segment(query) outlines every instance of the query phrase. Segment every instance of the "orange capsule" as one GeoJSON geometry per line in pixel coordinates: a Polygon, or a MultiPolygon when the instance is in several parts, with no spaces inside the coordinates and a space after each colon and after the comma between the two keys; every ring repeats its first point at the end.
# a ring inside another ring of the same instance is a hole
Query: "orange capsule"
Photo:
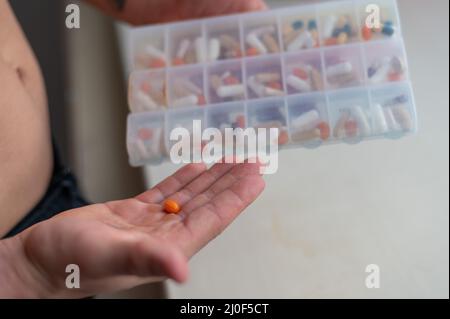
{"type": "Polygon", "coordinates": [[[206,105],[206,99],[204,95],[199,95],[197,96],[198,98],[198,105],[201,106],[206,105]]]}
{"type": "Polygon", "coordinates": [[[337,45],[337,38],[332,37],[334,38],[329,38],[326,40],[325,41],[325,45],[328,46],[337,45]]]}
{"type": "Polygon", "coordinates": [[[223,83],[226,85],[235,85],[240,83],[239,79],[234,76],[230,76],[232,75],[228,76],[223,79],[223,83]]]}
{"type": "Polygon", "coordinates": [[[320,131],[321,137],[321,139],[325,141],[326,140],[330,137],[330,128],[327,122],[322,122],[318,124],[317,127],[320,131]]]}
{"type": "Polygon", "coordinates": [[[366,26],[365,25],[362,29],[362,36],[364,40],[368,41],[372,39],[372,30],[366,26]]]}
{"type": "Polygon", "coordinates": [[[273,89],[277,90],[281,90],[283,89],[281,83],[274,81],[275,82],[271,82],[267,84],[267,86],[273,89]]]}
{"type": "Polygon", "coordinates": [[[289,141],[289,136],[287,131],[281,131],[279,136],[278,139],[278,144],[280,145],[284,145],[288,143],[289,141]]]}
{"type": "Polygon", "coordinates": [[[165,61],[162,59],[152,59],[150,63],[150,68],[164,68],[165,66],[165,61]]]}
{"type": "Polygon", "coordinates": [[[259,55],[259,51],[255,48],[253,47],[251,47],[247,49],[246,55],[249,56],[255,56],[259,55]]]}
{"type": "Polygon", "coordinates": [[[185,63],[184,59],[180,58],[174,58],[172,62],[174,66],[184,65],[185,63]]]}
{"type": "Polygon", "coordinates": [[[169,214],[176,214],[180,212],[181,210],[181,208],[179,204],[175,201],[171,199],[169,199],[164,202],[163,207],[164,211],[169,214]]]}

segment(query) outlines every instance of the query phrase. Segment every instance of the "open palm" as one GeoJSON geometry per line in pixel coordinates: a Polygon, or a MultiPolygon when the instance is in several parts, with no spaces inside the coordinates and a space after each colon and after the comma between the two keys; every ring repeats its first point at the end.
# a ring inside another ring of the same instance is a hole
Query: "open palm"
{"type": "Polygon", "coordinates": [[[264,188],[264,182],[259,173],[259,164],[240,163],[242,164],[216,164],[209,170],[202,164],[189,164],[153,188],[134,198],[88,206],[66,212],[52,219],[36,225],[19,235],[25,250],[25,255],[35,272],[34,276],[50,295],[83,297],[102,292],[124,289],[155,280],[159,277],[169,277],[181,283],[187,279],[187,260],[207,243],[224,230],[241,211],[257,198],[264,188]],[[67,264],[77,264],[80,269],[80,289],[73,290],[65,289],[66,268],[67,264]],[[162,204],[166,198],[174,199],[182,205],[182,211],[178,215],[163,213],[162,204]]]}

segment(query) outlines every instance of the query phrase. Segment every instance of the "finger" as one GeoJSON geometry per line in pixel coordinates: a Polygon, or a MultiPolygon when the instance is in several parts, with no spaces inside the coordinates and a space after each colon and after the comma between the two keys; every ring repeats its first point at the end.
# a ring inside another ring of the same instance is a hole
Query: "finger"
{"type": "Polygon", "coordinates": [[[253,11],[263,10],[267,8],[263,0],[222,0],[216,1],[204,0],[202,1],[196,1],[196,5],[193,5],[192,1],[185,1],[182,3],[186,4],[186,8],[181,11],[186,15],[182,18],[197,18],[204,17],[227,14],[244,12],[253,11]]]}
{"type": "Polygon", "coordinates": [[[231,186],[216,196],[206,204],[191,212],[184,221],[186,227],[191,235],[191,240],[180,243],[188,255],[192,255],[222,232],[242,211],[256,199],[263,190],[265,186],[264,180],[258,175],[248,175],[238,180],[231,186]]]}
{"type": "Polygon", "coordinates": [[[126,274],[142,277],[168,277],[180,283],[185,282],[188,276],[188,261],[184,254],[174,245],[148,238],[134,242],[129,249],[129,254],[127,264],[126,274]]]}
{"type": "Polygon", "coordinates": [[[136,199],[137,199],[146,203],[156,203],[160,202],[166,198],[167,196],[171,195],[184,187],[193,180],[201,174],[207,169],[206,165],[203,163],[198,164],[189,164],[183,167],[173,174],[151,189],[137,196],[136,199]]]}
{"type": "Polygon", "coordinates": [[[259,165],[254,163],[247,162],[235,165],[229,170],[221,178],[217,180],[211,185],[204,189],[203,193],[199,193],[186,204],[183,208],[183,213],[188,214],[192,211],[204,205],[213,198],[223,191],[230,187],[238,180],[245,176],[254,175],[259,175],[259,165]]]}
{"type": "Polygon", "coordinates": [[[169,197],[179,203],[182,206],[187,203],[196,196],[206,190],[218,180],[226,174],[236,166],[236,164],[221,163],[217,163],[212,167],[208,170],[204,172],[194,180],[185,187],[169,197]]]}

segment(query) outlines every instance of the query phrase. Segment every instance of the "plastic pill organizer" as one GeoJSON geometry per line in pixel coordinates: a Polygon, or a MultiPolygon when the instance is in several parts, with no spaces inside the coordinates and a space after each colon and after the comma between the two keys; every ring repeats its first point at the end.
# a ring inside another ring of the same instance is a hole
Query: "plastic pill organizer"
{"type": "Polygon", "coordinates": [[[416,115],[396,2],[392,0],[371,0],[367,1],[338,1],[191,21],[162,25],[135,28],[131,31],[134,69],[130,77],[129,94],[129,105],[132,112],[128,119],[127,144],[131,165],[136,166],[159,162],[168,156],[170,131],[174,128],[183,127],[192,130],[193,120],[202,120],[202,128],[252,127],[279,128],[279,147],[313,147],[340,142],[352,144],[365,140],[384,137],[394,139],[415,132],[417,125],[416,115]],[[373,12],[379,12],[379,21],[373,20],[373,12]],[[373,4],[379,6],[373,11],[373,4]]]}

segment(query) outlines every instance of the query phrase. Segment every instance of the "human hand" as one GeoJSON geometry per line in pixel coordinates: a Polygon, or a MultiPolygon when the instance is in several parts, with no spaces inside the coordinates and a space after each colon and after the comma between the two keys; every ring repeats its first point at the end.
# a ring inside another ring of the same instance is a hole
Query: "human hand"
{"type": "Polygon", "coordinates": [[[136,25],[166,22],[189,19],[193,19],[210,16],[230,14],[234,13],[261,10],[267,8],[263,0],[153,0],[149,1],[141,0],[112,0],[108,1],[102,0],[87,0],[108,14],[136,25]]]}
{"type": "MultiPolygon", "coordinates": [[[[0,250],[0,276],[5,276],[6,268],[1,266],[2,260],[14,261],[9,270],[17,275],[19,281],[2,287],[13,287],[13,291],[17,296],[37,297],[85,297],[104,292],[119,290],[154,281],[161,277],[168,277],[180,282],[186,281],[188,274],[187,260],[221,232],[251,203],[257,198],[264,188],[264,182],[259,173],[259,164],[240,163],[242,164],[216,164],[209,170],[202,164],[189,164],[153,188],[134,198],[87,206],[69,211],[32,227],[17,236],[2,242],[7,249],[0,250]],[[65,288],[66,268],[70,263],[80,266],[80,289],[69,289],[65,288]],[[182,205],[182,211],[178,215],[163,213],[162,204],[167,197],[175,200],[182,205]]],[[[8,292],[0,286],[0,295],[8,296],[8,292]]]]}

